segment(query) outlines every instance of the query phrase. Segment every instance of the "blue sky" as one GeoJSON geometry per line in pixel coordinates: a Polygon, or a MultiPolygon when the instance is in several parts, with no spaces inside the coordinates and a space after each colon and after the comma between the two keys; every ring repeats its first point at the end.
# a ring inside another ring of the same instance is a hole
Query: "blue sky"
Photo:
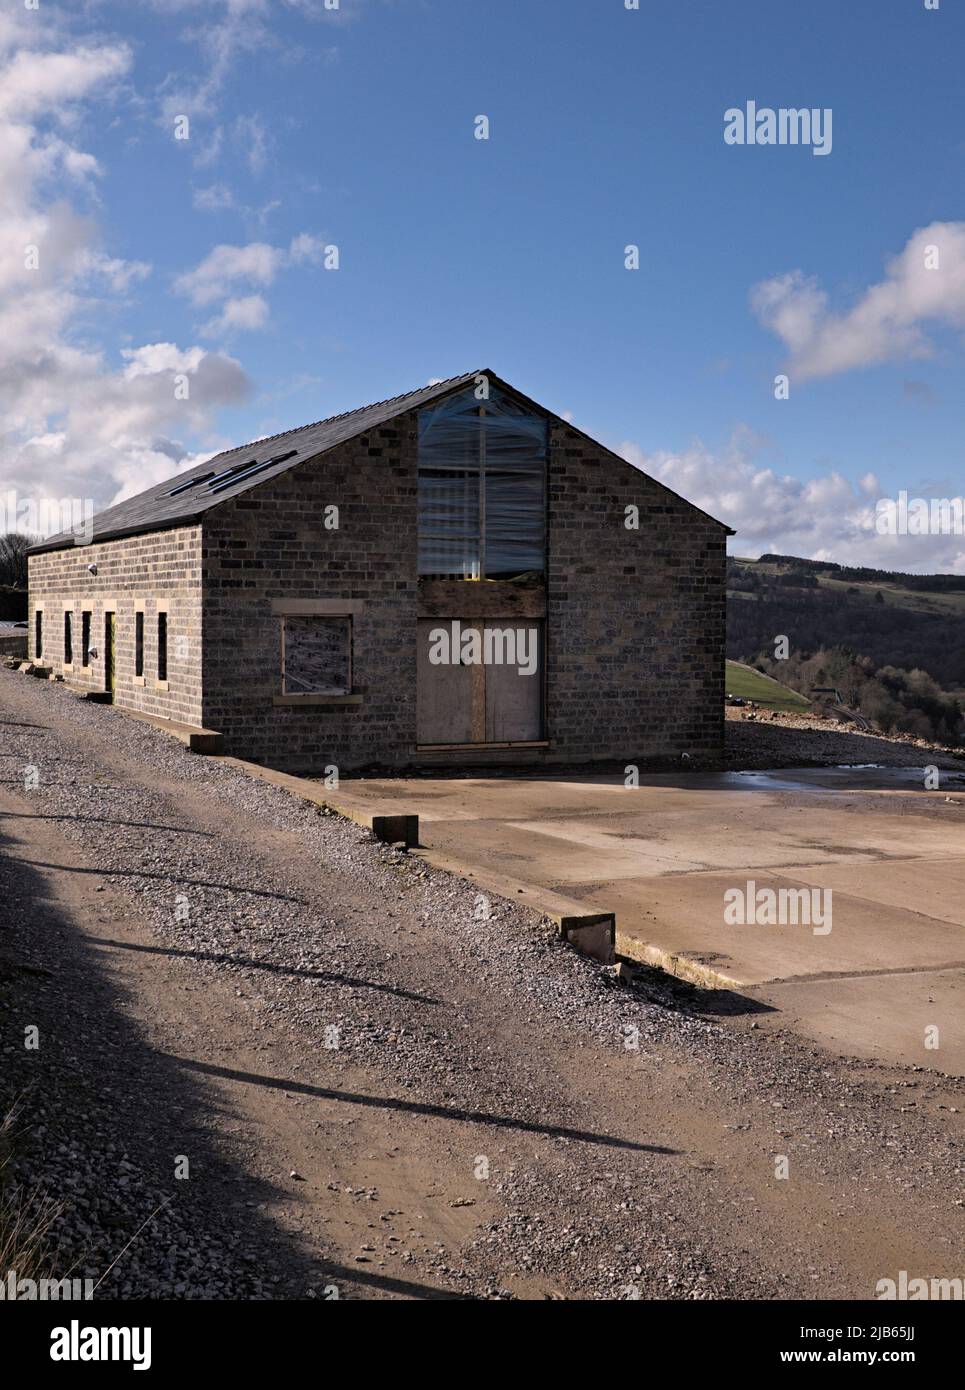
{"type": "Polygon", "coordinates": [[[7,219],[41,247],[40,277],[0,271],[0,329],[8,315],[0,484],[110,502],[172,473],[204,453],[485,365],[738,528],[736,554],[780,547],[843,561],[965,571],[962,537],[899,538],[887,548],[868,530],[869,507],[879,495],[961,494],[965,301],[965,105],[960,84],[965,18],[953,0],[926,11],[924,0],[642,1],[638,12],[612,0],[342,0],[334,13],[320,0],[108,0],[63,8],[2,0],[0,129],[16,179],[7,219]],[[761,107],[831,108],[833,149],[823,158],[806,147],[725,145],[724,111],[752,99],[761,107]],[[191,380],[190,403],[170,401],[178,372],[191,380]],[[776,373],[788,372],[790,399],[774,400],[776,373]],[[640,270],[624,268],[625,245],[640,246],[640,270]],[[919,266],[927,245],[940,248],[938,269],[919,266]],[[336,245],[340,268],[325,270],[323,247],[336,245]],[[474,139],[474,119],[489,117],[490,139],[474,139]],[[189,139],[175,140],[175,118],[187,115],[189,139]]]}

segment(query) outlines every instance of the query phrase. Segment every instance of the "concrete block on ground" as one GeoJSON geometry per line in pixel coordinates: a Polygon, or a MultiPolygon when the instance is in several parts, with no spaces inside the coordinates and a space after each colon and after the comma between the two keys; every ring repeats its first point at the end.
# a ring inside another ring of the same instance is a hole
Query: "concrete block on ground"
{"type": "MultiPolygon", "coordinates": [[[[186,729],[185,735],[188,746],[192,752],[203,755],[216,755],[221,753],[223,748],[223,735],[219,732],[207,729],[186,729]]],[[[183,737],[180,733],[174,731],[177,737],[183,737]]]]}
{"type": "Polygon", "coordinates": [[[578,915],[558,915],[554,913],[550,916],[557,921],[563,938],[576,949],[605,965],[612,965],[615,961],[615,915],[611,913],[594,913],[578,915]]]}
{"type": "Polygon", "coordinates": [[[419,842],[419,816],[412,814],[393,814],[389,815],[373,814],[371,818],[371,829],[378,839],[390,844],[402,842],[407,849],[416,848],[419,842]]]}

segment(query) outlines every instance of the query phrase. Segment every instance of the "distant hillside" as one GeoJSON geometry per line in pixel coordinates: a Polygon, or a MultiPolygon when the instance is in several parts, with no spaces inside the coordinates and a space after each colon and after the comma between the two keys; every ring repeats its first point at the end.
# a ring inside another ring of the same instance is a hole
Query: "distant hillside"
{"type": "Polygon", "coordinates": [[[767,554],[756,561],[736,559],[728,561],[728,658],[753,662],[761,651],[773,656],[775,636],[786,634],[793,649],[806,652],[841,647],[871,659],[875,666],[925,670],[945,691],[965,692],[965,576],[943,575],[915,576],[767,554]]]}
{"type": "Polygon", "coordinates": [[[769,554],[757,560],[728,560],[728,658],[760,669],[808,697],[817,686],[834,686],[845,702],[884,733],[903,732],[958,744],[962,736],[965,695],[965,576],[943,575],[915,576],[769,554]],[[775,660],[775,639],[787,637],[790,658],[775,660]]]}

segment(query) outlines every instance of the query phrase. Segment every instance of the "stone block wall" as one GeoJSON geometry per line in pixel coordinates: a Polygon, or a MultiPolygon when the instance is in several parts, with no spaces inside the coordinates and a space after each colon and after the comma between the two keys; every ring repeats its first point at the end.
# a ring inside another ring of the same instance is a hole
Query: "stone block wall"
{"type": "Polygon", "coordinates": [[[28,644],[30,658],[49,665],[76,689],[104,690],[105,613],[115,612],[115,700],[117,705],[196,726],[201,724],[201,529],[194,525],[29,556],[28,644]],[[158,611],[167,612],[167,681],[158,681],[158,611]],[[144,612],[144,676],[135,676],[135,612],[144,612]],[[91,645],[98,653],[85,668],[82,659],[82,614],[91,613],[91,645]],[[72,611],[73,663],[65,663],[65,609],[72,611]],[[43,609],[43,652],[36,653],[36,611],[43,609]],[[91,563],[97,566],[96,576],[89,573],[91,563]]]}
{"type": "MultiPolygon", "coordinates": [[[[74,615],[74,667],[65,677],[83,688],[103,689],[104,612],[117,613],[116,675],[118,704],[222,732],[227,752],[295,772],[439,763],[417,752],[417,626],[419,617],[545,616],[545,749],[490,755],[490,761],[538,763],[718,757],[723,745],[726,529],[564,423],[551,422],[548,491],[548,571],[545,585],[524,587],[455,581],[419,581],[417,571],[417,414],[414,410],[209,510],[200,524],[30,557],[30,654],[34,657],[35,609],[44,607],[44,661],[63,671],[63,611],[68,604],[74,615]],[[351,623],[351,690],[347,695],[285,693],[282,682],[282,633],[285,617],[346,617],[351,623]],[[168,610],[168,681],[157,681],[157,610],[168,610]],[[134,678],[134,612],[145,612],[145,675],[134,678]],[[97,660],[81,670],[81,611],[90,610],[97,660]],[[627,527],[627,507],[636,507],[640,525],[627,527]]],[[[451,752],[443,761],[470,764],[486,754],[451,752]]]]}
{"type": "Polygon", "coordinates": [[[559,752],[579,759],[675,757],[682,753],[715,757],[722,751],[724,714],[726,529],[598,445],[563,424],[553,424],[550,434],[548,614],[547,637],[548,734],[559,752]],[[627,507],[638,508],[638,530],[627,527],[627,507]]]}
{"type": "Polygon", "coordinates": [[[293,771],[378,764],[403,765],[413,761],[415,745],[417,571],[415,415],[411,413],[305,463],[208,512],[204,520],[204,724],[224,734],[227,749],[241,756],[293,771]],[[281,676],[281,631],[285,613],[352,618],[352,693],[344,697],[283,697],[281,676]]]}

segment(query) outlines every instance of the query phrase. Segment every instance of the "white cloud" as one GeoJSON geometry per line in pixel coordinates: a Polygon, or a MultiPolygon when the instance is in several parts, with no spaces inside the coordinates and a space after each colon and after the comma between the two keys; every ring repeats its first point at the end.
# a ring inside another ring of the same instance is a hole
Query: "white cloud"
{"type": "Polygon", "coordinates": [[[115,292],[123,293],[135,282],[143,280],[149,276],[152,268],[148,263],[136,261],[126,261],[120,258],[110,257],[97,250],[87,250],[80,255],[77,269],[90,275],[103,277],[115,292]]]}
{"type": "MultiPolygon", "coordinates": [[[[925,573],[936,571],[965,573],[965,540],[955,536],[879,536],[875,529],[875,505],[878,499],[892,495],[870,471],[854,484],[835,471],[805,481],[762,465],[754,458],[758,442],[746,431],[741,429],[721,451],[713,452],[698,440],[682,452],[657,451],[648,455],[634,442],[625,442],[616,449],[623,458],[738,532],[729,545],[734,554],[754,556],[769,552],[832,560],[838,563],[925,573]]],[[[903,485],[914,495],[923,495],[911,481],[903,485]]]]}
{"type": "Polygon", "coordinates": [[[298,264],[303,263],[318,264],[322,260],[325,250],[325,243],[323,239],[308,233],[300,233],[293,238],[289,248],[288,259],[291,264],[298,264]]]}
{"type": "MultiPolygon", "coordinates": [[[[179,114],[210,121],[216,120],[226,80],[244,54],[271,52],[277,61],[301,58],[307,51],[285,40],[277,23],[278,0],[152,0],[168,19],[174,11],[184,14],[189,23],[182,37],[198,46],[200,54],[199,74],[193,78],[182,68],[168,76],[160,87],[161,123],[169,128],[179,114]]],[[[286,7],[309,18],[343,21],[358,0],[343,0],[339,11],[327,10],[322,0],[284,0],[286,7]]],[[[268,130],[262,123],[260,130],[261,143],[256,149],[252,163],[254,172],[260,172],[267,152],[268,130]]],[[[307,50],[313,58],[329,59],[335,51],[322,49],[315,40],[307,50]]]]}
{"type": "Polygon", "coordinates": [[[235,205],[234,196],[229,188],[223,183],[216,183],[208,187],[196,189],[193,195],[193,205],[197,210],[215,212],[233,209],[235,205]]]}
{"type": "Polygon", "coordinates": [[[934,352],[924,330],[929,323],[965,328],[965,223],[936,222],[915,232],[901,253],[888,262],[885,277],[865,291],[851,308],[840,312],[831,309],[828,296],[818,282],[798,269],[758,284],[751,292],[751,304],[761,322],[782,339],[790,355],[789,370],[798,379],[823,377],[892,360],[929,357],[934,352]]]}
{"type": "Polygon", "coordinates": [[[72,53],[44,52],[22,48],[13,55],[3,70],[3,82],[0,86],[0,118],[21,123],[42,113],[65,117],[68,104],[87,96],[95,88],[102,88],[111,79],[121,76],[130,67],[130,53],[124,45],[110,45],[97,48],[83,48],[72,53]]]}
{"type": "Polygon", "coordinates": [[[176,277],[173,288],[197,306],[208,306],[223,301],[220,313],[209,319],[200,332],[211,338],[235,330],[255,330],[265,327],[269,318],[269,305],[262,294],[238,295],[233,292],[242,287],[264,289],[271,285],[281,270],[304,264],[317,264],[323,256],[325,242],[312,234],[303,232],[295,236],[287,249],[258,241],[242,246],[219,244],[195,268],[176,277]]]}
{"type": "Polygon", "coordinates": [[[161,87],[161,123],[170,126],[178,115],[202,118],[213,116],[226,78],[240,55],[260,49],[269,39],[264,21],[267,0],[224,0],[220,5],[209,0],[155,0],[156,5],[168,14],[175,9],[200,11],[206,21],[211,14],[218,16],[211,22],[203,22],[189,30],[186,36],[198,43],[201,51],[201,75],[194,81],[181,69],[175,74],[170,74],[161,87]]]}
{"type": "Polygon", "coordinates": [[[145,263],[105,252],[96,220],[67,201],[70,190],[82,195],[100,172],[96,158],[68,142],[57,132],[75,123],[82,104],[109,96],[131,63],[127,49],[117,43],[58,52],[56,23],[39,24],[0,18],[0,284],[0,406],[4,427],[0,443],[0,480],[22,499],[81,497],[101,507],[175,473],[194,457],[179,440],[209,433],[217,410],[246,398],[251,386],[240,364],[231,357],[161,342],[130,347],[118,365],[76,331],[80,315],[88,324],[113,296],[129,293],[151,270],[145,263]]]}
{"type": "Polygon", "coordinates": [[[196,371],[206,353],[199,346],[184,351],[172,343],[152,343],[133,349],[121,349],[121,355],[128,363],[124,370],[125,379],[131,380],[137,377],[163,372],[188,373],[196,371]]]}
{"type": "Polygon", "coordinates": [[[226,301],[220,314],[206,324],[202,331],[207,337],[216,337],[239,331],[253,331],[264,327],[269,318],[269,307],[266,300],[259,294],[243,297],[231,298],[226,301]]]}
{"type": "Polygon", "coordinates": [[[207,305],[227,296],[234,284],[239,281],[265,286],[272,283],[285,257],[284,252],[263,242],[254,242],[245,246],[217,245],[194,270],[178,276],[175,282],[175,291],[188,296],[195,305],[207,305]]]}
{"type": "Polygon", "coordinates": [[[237,143],[243,148],[248,165],[253,174],[260,175],[266,167],[272,142],[265,122],[258,114],[237,117],[234,124],[234,136],[237,143]]]}

